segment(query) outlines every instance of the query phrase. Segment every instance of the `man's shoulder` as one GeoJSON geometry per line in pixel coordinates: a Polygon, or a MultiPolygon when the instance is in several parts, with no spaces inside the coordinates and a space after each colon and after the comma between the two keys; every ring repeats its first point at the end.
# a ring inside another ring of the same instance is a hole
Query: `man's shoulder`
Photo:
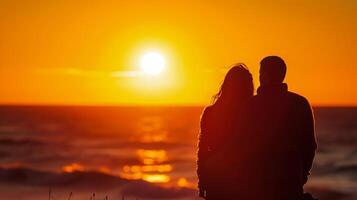
{"type": "Polygon", "coordinates": [[[289,91],[288,90],[287,95],[290,100],[300,104],[310,105],[309,101],[303,96],[293,92],[289,91]]]}
{"type": "MultiPolygon", "coordinates": [[[[293,92],[289,91],[287,91],[285,97],[288,101],[293,102],[297,104],[310,106],[310,104],[308,100],[304,97],[303,96],[293,92]]],[[[260,103],[265,101],[265,96],[259,95],[254,95],[248,102],[247,106],[253,106],[260,103]]]]}

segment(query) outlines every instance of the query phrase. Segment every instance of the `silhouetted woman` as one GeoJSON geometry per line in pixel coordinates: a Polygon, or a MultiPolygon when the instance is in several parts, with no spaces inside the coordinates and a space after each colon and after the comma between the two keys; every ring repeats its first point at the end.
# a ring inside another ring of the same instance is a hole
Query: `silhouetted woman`
{"type": "Polygon", "coordinates": [[[197,172],[199,180],[199,195],[204,198],[210,200],[218,200],[235,199],[235,191],[233,177],[234,171],[230,158],[232,157],[231,152],[225,147],[229,147],[234,124],[239,115],[240,111],[248,99],[253,96],[254,87],[253,86],[252,76],[244,64],[237,64],[229,70],[222,84],[219,92],[215,95],[213,104],[205,109],[201,118],[201,128],[199,138],[198,149],[197,172]]]}

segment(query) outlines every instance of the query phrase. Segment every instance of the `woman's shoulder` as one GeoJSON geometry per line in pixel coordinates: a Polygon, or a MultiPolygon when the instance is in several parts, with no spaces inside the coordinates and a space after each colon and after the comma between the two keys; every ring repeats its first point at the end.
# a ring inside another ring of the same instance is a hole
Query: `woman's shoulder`
{"type": "Polygon", "coordinates": [[[211,117],[214,109],[214,105],[210,105],[210,106],[205,107],[202,112],[201,117],[201,121],[204,121],[211,117]]]}
{"type": "Polygon", "coordinates": [[[212,105],[210,106],[208,106],[203,109],[200,120],[201,129],[209,129],[209,127],[211,127],[213,121],[215,121],[215,115],[213,114],[214,110],[214,106],[212,105]]]}
{"type": "Polygon", "coordinates": [[[208,106],[203,109],[202,116],[207,115],[205,116],[210,115],[211,115],[212,111],[213,113],[215,109],[215,106],[213,105],[209,105],[211,106],[208,106]]]}

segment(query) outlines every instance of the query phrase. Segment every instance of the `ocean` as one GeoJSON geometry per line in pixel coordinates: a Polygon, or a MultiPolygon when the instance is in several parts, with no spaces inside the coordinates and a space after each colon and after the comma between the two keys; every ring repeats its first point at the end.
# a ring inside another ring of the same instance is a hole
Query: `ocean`
{"type": "MultiPolygon", "coordinates": [[[[200,117],[203,107],[121,107],[91,106],[0,106],[0,199],[33,200],[50,199],[103,199],[107,196],[111,199],[197,199],[197,193],[195,189],[197,183],[196,172],[196,148],[200,117]]],[[[314,107],[318,148],[312,172],[306,190],[322,200],[348,200],[357,199],[357,108],[351,107],[314,107]]]]}

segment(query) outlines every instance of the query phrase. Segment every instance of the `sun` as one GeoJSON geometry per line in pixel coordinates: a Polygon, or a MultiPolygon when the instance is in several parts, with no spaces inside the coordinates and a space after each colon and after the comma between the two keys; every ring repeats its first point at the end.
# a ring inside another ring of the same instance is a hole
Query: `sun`
{"type": "Polygon", "coordinates": [[[148,52],[142,56],[140,63],[141,70],[146,74],[151,75],[157,75],[161,73],[164,70],[166,63],[163,55],[157,52],[148,52]]]}

